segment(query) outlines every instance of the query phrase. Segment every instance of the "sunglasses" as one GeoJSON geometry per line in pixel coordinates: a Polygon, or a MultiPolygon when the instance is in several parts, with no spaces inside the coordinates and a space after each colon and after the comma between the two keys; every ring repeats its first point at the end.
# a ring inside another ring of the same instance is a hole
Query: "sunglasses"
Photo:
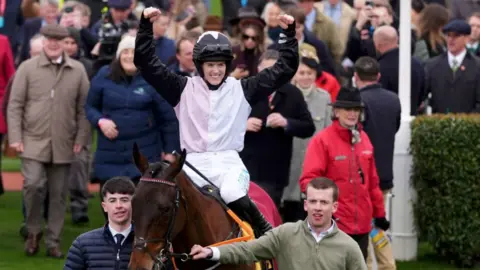
{"type": "Polygon", "coordinates": [[[244,34],[242,34],[242,39],[245,40],[251,39],[251,40],[255,42],[257,38],[256,36],[251,36],[244,34]]]}

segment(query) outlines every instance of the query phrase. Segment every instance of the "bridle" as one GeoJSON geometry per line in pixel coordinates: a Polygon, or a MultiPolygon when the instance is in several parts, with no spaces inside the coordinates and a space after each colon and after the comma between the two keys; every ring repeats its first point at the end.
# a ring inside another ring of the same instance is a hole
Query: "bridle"
{"type": "Polygon", "coordinates": [[[186,253],[173,253],[171,237],[179,207],[181,195],[180,189],[176,183],[169,181],[161,179],[155,178],[145,178],[143,177],[139,180],[142,181],[163,184],[175,188],[176,192],[174,204],[174,209],[173,215],[169,217],[168,225],[168,229],[163,239],[159,238],[149,239],[145,239],[142,237],[135,237],[134,242],[134,248],[148,253],[154,262],[154,269],[159,270],[163,268],[166,261],[170,258],[180,259],[183,263],[191,259],[190,255],[186,253]],[[164,247],[156,256],[148,250],[147,245],[149,243],[159,243],[161,242],[164,241],[164,247]]]}

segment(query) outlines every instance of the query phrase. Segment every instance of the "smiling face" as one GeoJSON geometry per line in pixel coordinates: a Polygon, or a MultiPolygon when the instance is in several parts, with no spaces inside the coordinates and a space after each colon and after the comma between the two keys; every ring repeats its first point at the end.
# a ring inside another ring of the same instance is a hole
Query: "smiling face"
{"type": "Polygon", "coordinates": [[[204,75],[204,79],[209,83],[214,86],[218,85],[222,82],[226,72],[226,66],[225,62],[204,62],[202,66],[204,75]]]}
{"type": "Polygon", "coordinates": [[[131,75],[135,73],[137,69],[133,62],[134,56],[134,49],[131,48],[122,50],[120,56],[120,62],[122,67],[126,74],[131,75]]]}
{"type": "Polygon", "coordinates": [[[313,69],[302,63],[301,63],[295,75],[294,80],[298,86],[304,89],[310,88],[315,83],[317,72],[313,69]]]}
{"type": "Polygon", "coordinates": [[[107,193],[102,204],[103,209],[107,214],[109,223],[118,225],[123,226],[131,222],[132,206],[131,202],[132,200],[132,195],[124,194],[119,194],[117,193],[113,194],[107,193]]]}
{"type": "Polygon", "coordinates": [[[48,58],[52,59],[53,60],[57,59],[62,55],[63,51],[63,40],[60,40],[52,38],[45,38],[41,41],[43,42],[43,47],[44,51],[48,58]]]}

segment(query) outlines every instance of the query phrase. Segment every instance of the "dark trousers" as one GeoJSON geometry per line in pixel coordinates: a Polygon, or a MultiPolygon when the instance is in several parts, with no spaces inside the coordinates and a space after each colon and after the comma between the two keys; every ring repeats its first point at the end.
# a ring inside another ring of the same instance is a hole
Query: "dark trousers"
{"type": "Polygon", "coordinates": [[[365,233],[367,234],[348,235],[350,236],[357,242],[361,250],[365,260],[367,259],[368,255],[369,234],[370,233],[365,233]]]}
{"type": "Polygon", "coordinates": [[[264,182],[256,180],[254,182],[267,192],[275,204],[278,209],[280,209],[281,201],[283,195],[283,191],[285,187],[283,185],[279,185],[275,183],[264,182]]]}
{"type": "Polygon", "coordinates": [[[291,201],[285,200],[284,199],[282,208],[280,210],[281,215],[284,222],[295,222],[299,220],[303,220],[305,219],[307,215],[303,207],[303,201],[291,201]]]}

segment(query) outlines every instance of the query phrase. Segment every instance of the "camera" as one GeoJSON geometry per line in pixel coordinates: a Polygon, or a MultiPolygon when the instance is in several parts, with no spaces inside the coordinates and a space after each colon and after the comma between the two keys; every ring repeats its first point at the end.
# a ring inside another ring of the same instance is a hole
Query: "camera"
{"type": "Polygon", "coordinates": [[[116,26],[112,23],[105,19],[99,31],[100,43],[99,60],[110,61],[114,59],[118,45],[121,40],[122,36],[127,33],[129,29],[133,29],[138,26],[138,22],[128,19],[124,21],[118,26],[116,26]]]}

